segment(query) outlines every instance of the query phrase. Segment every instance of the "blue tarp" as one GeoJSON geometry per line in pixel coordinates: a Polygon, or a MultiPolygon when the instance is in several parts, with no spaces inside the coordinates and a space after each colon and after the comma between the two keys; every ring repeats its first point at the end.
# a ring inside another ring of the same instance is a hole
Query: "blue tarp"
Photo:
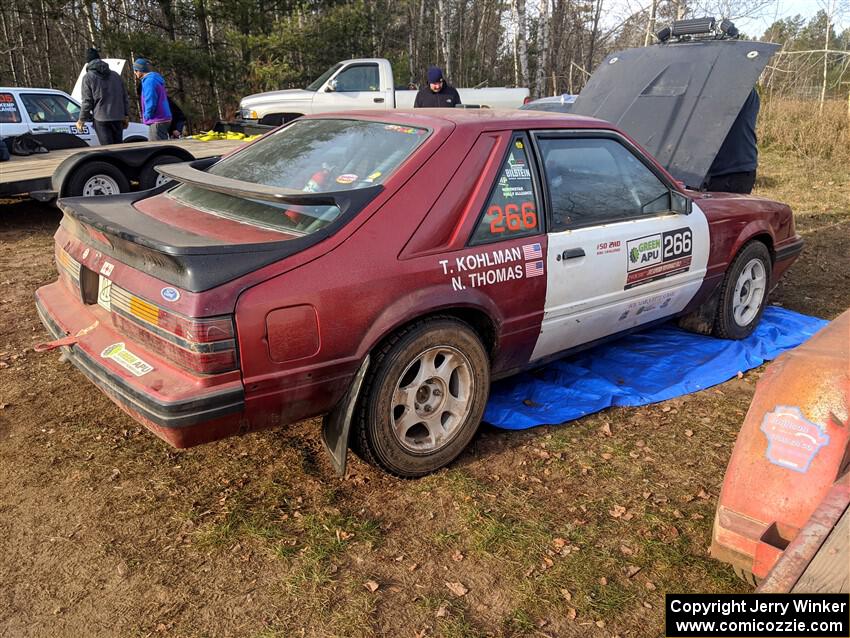
{"type": "Polygon", "coordinates": [[[573,356],[559,360],[539,369],[498,382],[493,385],[483,421],[501,428],[523,429],[545,424],[559,424],[613,406],[637,406],[662,401],[710,387],[735,377],[739,371],[749,370],[804,342],[829,322],[772,306],[766,309],[759,325],[751,336],[741,341],[724,340],[686,332],[669,323],[655,329],[632,334],[573,356]]]}

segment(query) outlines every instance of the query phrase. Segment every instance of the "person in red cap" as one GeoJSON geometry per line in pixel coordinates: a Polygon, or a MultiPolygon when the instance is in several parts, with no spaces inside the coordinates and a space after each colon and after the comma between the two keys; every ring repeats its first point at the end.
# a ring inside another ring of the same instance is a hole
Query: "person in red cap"
{"type": "Polygon", "coordinates": [[[427,76],[428,85],[419,89],[414,104],[414,108],[436,108],[443,107],[452,108],[462,103],[460,97],[456,89],[446,83],[441,69],[435,66],[432,66],[428,69],[427,76]]]}

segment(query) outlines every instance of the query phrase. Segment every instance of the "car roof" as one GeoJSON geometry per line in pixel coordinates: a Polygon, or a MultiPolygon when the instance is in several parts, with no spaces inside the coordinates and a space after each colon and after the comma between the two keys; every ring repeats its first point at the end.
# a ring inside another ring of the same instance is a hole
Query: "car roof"
{"type": "Polygon", "coordinates": [[[332,118],[353,118],[401,125],[427,127],[433,129],[461,127],[483,130],[567,128],[585,128],[618,130],[613,124],[600,119],[584,116],[532,110],[502,109],[426,108],[428,109],[395,109],[391,111],[381,111],[367,110],[325,113],[307,116],[311,119],[332,118]]]}
{"type": "Polygon", "coordinates": [[[31,92],[35,91],[40,92],[54,93],[63,95],[67,96],[68,94],[61,90],[57,89],[37,87],[4,87],[0,86],[0,92],[31,92]]]}

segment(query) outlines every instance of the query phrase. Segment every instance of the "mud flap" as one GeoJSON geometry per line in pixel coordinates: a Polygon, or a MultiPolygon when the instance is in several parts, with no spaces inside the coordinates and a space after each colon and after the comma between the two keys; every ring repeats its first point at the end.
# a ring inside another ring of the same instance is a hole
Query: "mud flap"
{"type": "Polygon", "coordinates": [[[722,286],[718,285],[710,297],[703,302],[699,307],[692,312],[679,318],[677,324],[681,329],[698,334],[707,335],[711,336],[713,330],[718,307],[720,299],[720,291],[722,286]]]}
{"type": "Polygon", "coordinates": [[[352,418],[359,394],[370,360],[369,354],[363,361],[345,395],[331,412],[323,417],[322,442],[330,455],[332,464],[339,477],[345,477],[349,436],[352,418]]]}

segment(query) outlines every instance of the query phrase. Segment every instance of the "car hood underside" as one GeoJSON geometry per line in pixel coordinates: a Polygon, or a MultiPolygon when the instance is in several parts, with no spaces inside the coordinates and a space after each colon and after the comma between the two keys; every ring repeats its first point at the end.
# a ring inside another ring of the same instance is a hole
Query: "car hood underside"
{"type": "Polygon", "coordinates": [[[779,45],[768,43],[733,40],[700,40],[628,49],[609,55],[594,73],[576,101],[571,113],[600,118],[616,124],[641,144],[676,178],[692,188],[700,188],[726,136],[758,78],[779,45]]]}

